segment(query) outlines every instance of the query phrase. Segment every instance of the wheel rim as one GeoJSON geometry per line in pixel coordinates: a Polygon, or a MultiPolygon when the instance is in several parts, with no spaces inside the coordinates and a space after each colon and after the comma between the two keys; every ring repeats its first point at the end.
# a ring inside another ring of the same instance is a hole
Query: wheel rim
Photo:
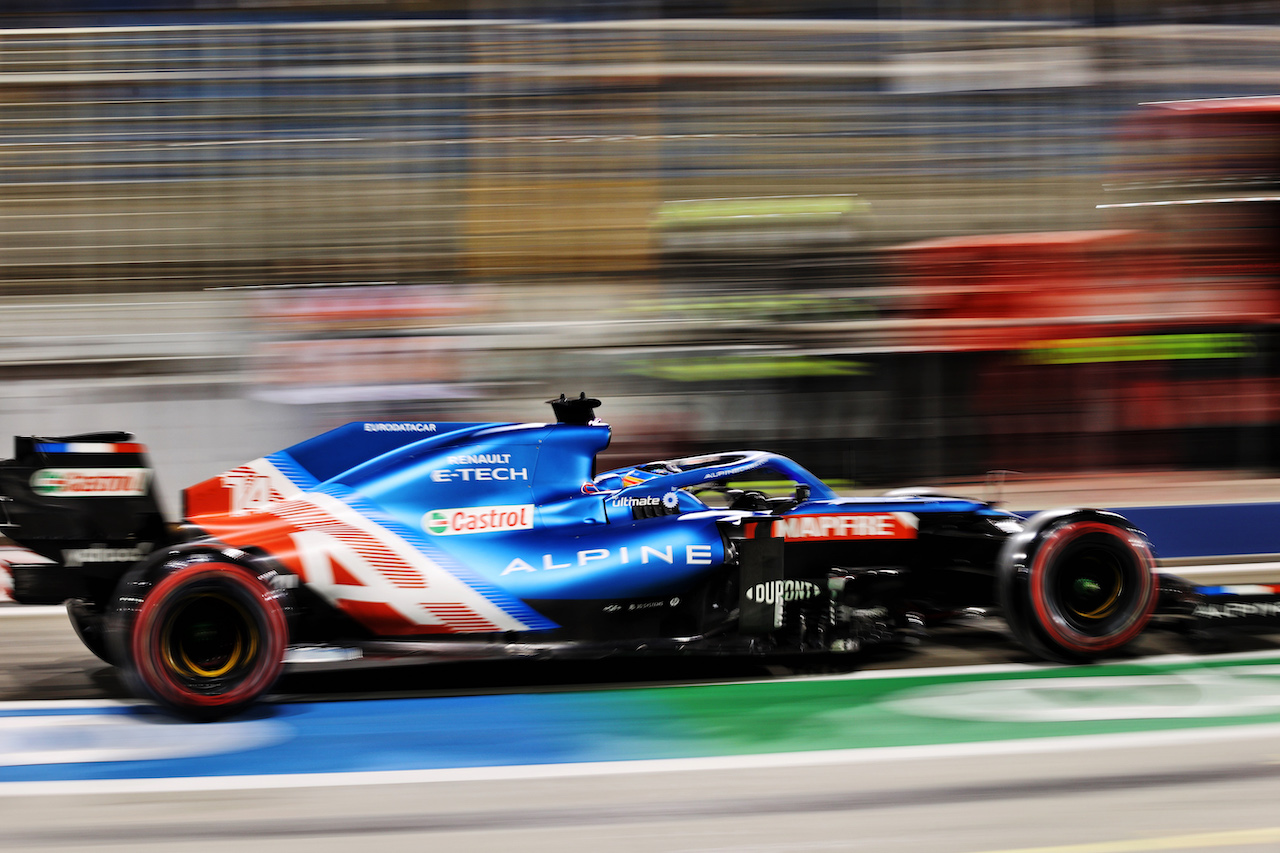
{"type": "Polygon", "coordinates": [[[173,675],[187,683],[218,679],[234,680],[240,672],[253,663],[260,641],[259,631],[255,622],[239,604],[220,594],[207,593],[190,595],[177,602],[163,626],[160,639],[164,663],[173,675]]]}
{"type": "Polygon", "coordinates": [[[1113,554],[1100,550],[1080,555],[1070,565],[1063,568],[1059,582],[1064,609],[1071,620],[1083,625],[1106,619],[1115,612],[1125,588],[1122,571],[1113,554]]]}
{"type": "Polygon", "coordinates": [[[276,593],[236,564],[200,562],[179,569],[163,577],[143,599],[130,638],[131,659],[142,688],[166,705],[202,719],[209,719],[252,701],[271,685],[282,670],[288,626],[276,593]]]}

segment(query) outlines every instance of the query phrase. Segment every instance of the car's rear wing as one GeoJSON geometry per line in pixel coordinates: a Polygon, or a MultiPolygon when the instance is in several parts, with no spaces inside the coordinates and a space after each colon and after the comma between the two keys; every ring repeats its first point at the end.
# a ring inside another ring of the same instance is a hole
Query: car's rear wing
{"type": "Polygon", "coordinates": [[[154,475],[144,446],[126,432],[103,432],[59,437],[18,436],[14,441],[14,459],[0,461],[0,532],[18,546],[44,559],[9,563],[14,599],[26,603],[59,603],[69,598],[95,598],[105,590],[109,590],[127,569],[170,538],[156,495],[154,475]]]}

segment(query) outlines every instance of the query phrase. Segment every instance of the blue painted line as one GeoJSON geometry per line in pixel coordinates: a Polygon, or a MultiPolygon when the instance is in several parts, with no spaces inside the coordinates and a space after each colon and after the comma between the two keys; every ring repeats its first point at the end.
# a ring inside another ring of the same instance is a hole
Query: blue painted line
{"type": "MultiPolygon", "coordinates": [[[[62,703],[50,702],[41,707],[30,707],[20,701],[17,708],[0,706],[0,720],[5,719],[35,717],[54,717],[131,715],[139,712],[139,706],[121,704],[115,707],[99,706],[76,706],[70,702],[62,703]]],[[[0,755],[0,764],[4,758],[0,755]]]]}
{"type": "Polygon", "coordinates": [[[664,751],[660,743],[673,734],[658,714],[646,714],[632,692],[580,694],[542,694],[265,705],[236,720],[218,724],[184,724],[150,707],[0,712],[0,782],[308,774],[588,762],[686,755],[677,737],[664,751]],[[148,749],[155,746],[157,736],[171,739],[174,758],[38,763],[3,766],[15,755],[47,748],[68,752],[118,748],[121,730],[148,749]],[[649,720],[628,738],[627,722],[638,718],[649,720]]]}
{"type": "MultiPolygon", "coordinates": [[[[1170,559],[1255,554],[1280,554],[1280,503],[1243,503],[1238,504],[1182,505],[1113,508],[1109,510],[1128,519],[1146,534],[1159,558],[1170,559]]],[[[1019,515],[1030,516],[1039,510],[1016,510],[1019,515]]]]}
{"type": "Polygon", "coordinates": [[[1158,556],[1162,558],[1185,558],[1240,554],[1280,554],[1280,504],[1266,503],[1189,506],[1129,507],[1114,510],[1132,522],[1147,534],[1158,556]]]}

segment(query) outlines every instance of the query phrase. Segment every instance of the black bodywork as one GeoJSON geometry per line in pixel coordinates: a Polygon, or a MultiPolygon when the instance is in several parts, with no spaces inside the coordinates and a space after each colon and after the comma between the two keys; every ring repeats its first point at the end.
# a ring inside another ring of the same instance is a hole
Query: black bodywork
{"type": "Polygon", "coordinates": [[[50,562],[12,563],[9,567],[16,601],[32,604],[60,604],[69,599],[80,599],[102,606],[110,597],[125,570],[174,538],[159,508],[146,451],[129,433],[105,432],[58,437],[15,437],[14,458],[0,462],[0,533],[50,562]],[[44,446],[82,446],[90,449],[73,455],[76,469],[140,472],[124,494],[95,495],[66,488],[40,488],[40,473],[65,469],[70,454],[41,451],[44,446]]]}

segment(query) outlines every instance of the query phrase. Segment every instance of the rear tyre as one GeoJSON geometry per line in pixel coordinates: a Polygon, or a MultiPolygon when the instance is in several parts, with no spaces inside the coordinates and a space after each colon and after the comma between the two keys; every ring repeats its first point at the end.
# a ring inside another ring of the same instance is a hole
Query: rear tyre
{"type": "Polygon", "coordinates": [[[1155,562],[1145,536],[1120,515],[1096,510],[1055,510],[1033,516],[1023,531],[1007,540],[996,565],[999,598],[1011,631],[1026,648],[1041,658],[1066,663],[1084,662],[1114,652],[1137,637],[1148,625],[1158,596],[1155,562]]]}
{"type": "Polygon", "coordinates": [[[190,720],[209,721],[229,716],[248,706],[269,690],[281,674],[288,635],[287,619],[277,591],[272,589],[265,578],[238,564],[215,558],[200,560],[190,556],[155,579],[126,578],[111,628],[113,646],[124,663],[126,680],[136,690],[190,720]]]}
{"type": "Polygon", "coordinates": [[[118,662],[112,658],[105,630],[105,615],[100,611],[96,611],[90,603],[80,599],[70,599],[65,604],[69,619],[77,636],[89,651],[106,663],[114,665],[118,662]]]}

